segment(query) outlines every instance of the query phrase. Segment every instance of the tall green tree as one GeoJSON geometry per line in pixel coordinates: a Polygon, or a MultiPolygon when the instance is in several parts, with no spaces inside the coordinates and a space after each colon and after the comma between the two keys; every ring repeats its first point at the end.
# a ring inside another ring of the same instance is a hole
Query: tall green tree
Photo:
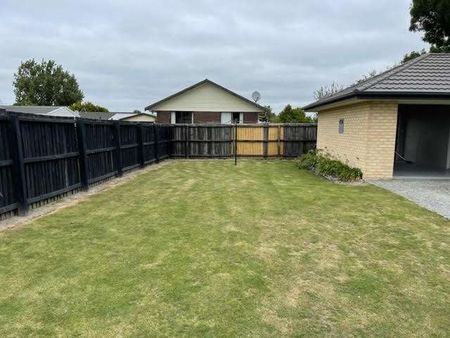
{"type": "Polygon", "coordinates": [[[81,101],[73,103],[69,107],[69,108],[75,111],[94,112],[108,112],[110,111],[106,108],[99,105],[96,105],[90,102],[79,102],[81,101]]]}
{"type": "Polygon", "coordinates": [[[422,51],[413,51],[409,53],[405,54],[403,59],[401,62],[401,64],[403,64],[414,59],[427,53],[425,49],[420,50],[422,51]]]}
{"type": "Polygon", "coordinates": [[[274,113],[273,114],[272,108],[270,105],[266,105],[265,107],[264,105],[264,113],[261,113],[259,117],[259,121],[261,122],[270,123],[275,123],[279,122],[279,120],[278,116],[274,113]]]}
{"type": "Polygon", "coordinates": [[[424,32],[423,40],[431,44],[430,52],[450,52],[450,0],[413,0],[410,11],[411,16],[410,31],[417,31],[424,32]]]}
{"type": "Polygon", "coordinates": [[[64,70],[61,65],[57,65],[54,60],[43,60],[39,63],[32,59],[22,62],[14,76],[14,91],[16,98],[16,105],[49,105],[68,106],[74,103],[82,100],[84,96],[74,75],[64,70]]]}
{"type": "Polygon", "coordinates": [[[304,110],[299,107],[295,107],[293,108],[289,103],[280,113],[278,116],[281,123],[302,123],[313,122],[314,120],[313,118],[306,116],[304,110]]]}

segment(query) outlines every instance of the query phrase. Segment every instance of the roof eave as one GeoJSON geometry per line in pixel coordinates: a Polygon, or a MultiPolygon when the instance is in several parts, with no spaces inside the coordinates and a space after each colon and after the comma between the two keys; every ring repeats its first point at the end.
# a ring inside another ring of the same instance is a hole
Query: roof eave
{"type": "Polygon", "coordinates": [[[347,100],[352,98],[359,99],[371,100],[382,99],[389,99],[398,100],[407,98],[410,99],[450,99],[450,93],[434,92],[394,92],[390,91],[364,92],[359,91],[357,92],[353,92],[346,95],[321,102],[316,102],[306,106],[302,108],[308,112],[313,112],[319,110],[316,108],[319,108],[335,103],[347,100]]]}
{"type": "Polygon", "coordinates": [[[345,95],[340,96],[336,97],[331,97],[322,101],[317,101],[308,105],[303,107],[302,109],[307,112],[313,112],[317,110],[314,110],[314,109],[327,105],[341,101],[343,101],[357,96],[357,92],[352,92],[345,95]]]}

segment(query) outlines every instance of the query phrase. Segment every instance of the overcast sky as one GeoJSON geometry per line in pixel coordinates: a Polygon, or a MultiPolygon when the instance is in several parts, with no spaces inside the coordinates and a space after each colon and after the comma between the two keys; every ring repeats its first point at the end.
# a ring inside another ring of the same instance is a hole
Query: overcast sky
{"type": "Polygon", "coordinates": [[[13,75],[21,61],[29,58],[42,59],[53,59],[67,70],[75,74],[87,100],[105,106],[112,111],[142,110],[147,105],[201,80],[208,78],[248,98],[255,89],[262,93],[261,104],[269,104],[278,112],[285,104],[302,105],[312,101],[314,90],[322,85],[336,81],[343,84],[350,84],[372,70],[381,70],[401,60],[405,53],[425,47],[420,34],[408,32],[410,0],[285,0],[281,1],[267,0],[175,0],[153,1],[83,0],[72,1],[52,0],[0,0],[0,99],[5,105],[14,103],[13,75]]]}

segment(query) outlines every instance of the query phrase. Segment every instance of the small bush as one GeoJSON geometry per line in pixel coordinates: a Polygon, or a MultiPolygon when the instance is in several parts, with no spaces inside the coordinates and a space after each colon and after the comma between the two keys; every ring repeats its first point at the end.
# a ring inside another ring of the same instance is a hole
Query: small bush
{"type": "Polygon", "coordinates": [[[302,156],[300,158],[298,161],[298,166],[300,169],[304,169],[312,171],[316,174],[325,177],[347,182],[352,181],[360,180],[362,177],[362,173],[360,169],[351,167],[338,160],[333,159],[327,154],[325,154],[319,151],[313,150],[302,156]]]}

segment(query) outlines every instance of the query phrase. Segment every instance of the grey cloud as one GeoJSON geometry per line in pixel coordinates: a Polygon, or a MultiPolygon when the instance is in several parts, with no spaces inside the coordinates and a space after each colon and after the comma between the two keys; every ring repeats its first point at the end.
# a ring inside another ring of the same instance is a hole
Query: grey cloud
{"type": "Polygon", "coordinates": [[[347,85],[373,69],[382,70],[396,62],[407,52],[424,47],[419,35],[408,32],[410,0],[370,0],[276,1],[238,0],[222,1],[210,0],[188,1],[176,0],[156,1],[90,1],[84,0],[64,2],[54,0],[26,1],[0,0],[0,41],[2,48],[2,57],[0,65],[0,99],[5,103],[12,103],[14,99],[12,87],[13,74],[22,60],[33,57],[37,59],[54,59],[76,75],[87,99],[113,110],[126,110],[141,109],[148,104],[207,77],[248,97],[254,89],[263,94],[263,104],[270,104],[278,111],[286,104],[302,105],[312,100],[313,91],[322,85],[336,81],[347,85]]]}

